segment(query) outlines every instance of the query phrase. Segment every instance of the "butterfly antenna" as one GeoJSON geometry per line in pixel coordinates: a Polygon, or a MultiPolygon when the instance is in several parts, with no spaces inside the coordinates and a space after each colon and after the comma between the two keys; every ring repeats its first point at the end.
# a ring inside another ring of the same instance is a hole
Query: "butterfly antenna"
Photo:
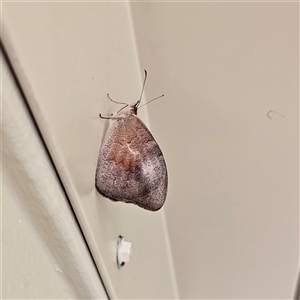
{"type": "Polygon", "coordinates": [[[144,70],[145,74],[144,80],[142,88],[141,94],[139,99],[135,105],[135,107],[138,107],[141,101],[142,96],[143,94],[146,81],[147,77],[147,72],[148,71],[144,70]]]}
{"type": "Polygon", "coordinates": [[[164,96],[164,94],[161,95],[145,103],[138,108],[140,108],[151,102],[160,98],[164,96]]]}

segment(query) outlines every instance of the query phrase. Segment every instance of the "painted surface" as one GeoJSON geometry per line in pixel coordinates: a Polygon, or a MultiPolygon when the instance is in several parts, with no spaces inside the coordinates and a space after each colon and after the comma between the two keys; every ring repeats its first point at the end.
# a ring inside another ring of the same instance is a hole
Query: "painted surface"
{"type": "Polygon", "coordinates": [[[98,273],[75,218],[48,155],[11,74],[7,67],[6,63],[1,56],[2,104],[3,111],[1,123],[2,157],[1,219],[1,256],[2,260],[1,273],[1,299],[107,299],[106,293],[98,273]]]}
{"type": "Polygon", "coordinates": [[[152,131],[159,132],[158,138],[168,163],[169,181],[169,193],[165,208],[180,295],[183,299],[195,298],[234,299],[291,299],[294,293],[299,265],[299,3],[244,2],[211,3],[131,3],[134,28],[138,45],[140,65],[157,75],[148,91],[151,95],[161,87],[166,96],[163,100],[148,107],[152,131]]]}
{"type": "MultiPolygon", "coordinates": [[[[95,189],[95,172],[100,146],[108,124],[99,118],[99,113],[106,115],[115,111],[121,107],[107,100],[107,92],[118,101],[131,103],[137,101],[141,90],[143,69],[139,69],[130,17],[128,3],[44,3],[6,3],[3,7],[4,30],[3,37],[6,48],[47,146],[63,184],[108,293],[111,298],[129,299],[138,298],[176,298],[176,286],[172,269],[172,261],[168,246],[168,239],[163,210],[152,214],[136,206],[120,203],[115,203],[101,196],[95,189]],[[131,261],[120,270],[116,263],[116,248],[119,234],[132,243],[133,253],[131,261]]],[[[139,115],[147,124],[146,110],[142,109],[139,115]]],[[[148,79],[154,78],[154,74],[148,79]]]]}
{"type": "Polygon", "coordinates": [[[4,39],[28,99],[98,266],[110,295],[122,298],[176,298],[175,272],[181,298],[292,298],[295,289],[299,252],[299,169],[299,3],[252,2],[128,3],[3,3],[4,39]],[[132,103],[138,99],[143,76],[142,69],[147,69],[149,76],[146,89],[146,98],[150,99],[164,92],[165,97],[141,109],[140,115],[152,132],[163,151],[168,168],[169,182],[168,197],[163,211],[153,214],[132,206],[107,200],[98,195],[93,184],[99,148],[108,124],[98,118],[98,113],[108,114],[116,111],[116,106],[107,101],[106,94],[118,101],[132,103]],[[133,243],[133,258],[120,272],[115,265],[115,246],[119,233],[133,243]],[[169,252],[168,233],[172,248],[169,252]]]}

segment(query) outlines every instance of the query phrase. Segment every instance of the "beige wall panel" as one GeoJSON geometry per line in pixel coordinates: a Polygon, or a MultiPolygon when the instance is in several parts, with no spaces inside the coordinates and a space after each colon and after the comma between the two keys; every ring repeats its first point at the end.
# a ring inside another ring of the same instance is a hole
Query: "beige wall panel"
{"type": "Polygon", "coordinates": [[[170,182],[169,197],[165,207],[179,290],[182,298],[221,299],[288,299],[293,297],[299,265],[299,3],[277,2],[239,2],[215,3],[205,2],[147,3],[131,3],[132,16],[139,53],[140,65],[156,75],[147,91],[152,95],[158,89],[165,93],[165,99],[148,107],[151,127],[157,134],[168,161],[170,182]]]}
{"type": "Polygon", "coordinates": [[[1,96],[2,120],[1,127],[2,157],[1,214],[1,299],[107,299],[106,293],[94,263],[69,204],[46,150],[35,127],[8,67],[1,54],[1,75],[2,91],[1,96]]]}
{"type": "MultiPolygon", "coordinates": [[[[4,22],[3,41],[42,134],[68,195],[110,297],[115,298],[176,298],[176,285],[172,267],[172,259],[168,246],[168,235],[166,229],[163,209],[155,214],[131,205],[116,203],[102,197],[95,191],[95,170],[100,146],[109,122],[99,119],[99,113],[108,114],[119,109],[119,106],[108,101],[106,94],[109,92],[114,99],[131,103],[137,100],[140,94],[143,70],[139,68],[129,11],[128,3],[79,3],[21,2],[17,3],[3,3],[3,18],[4,22]],[[118,235],[123,235],[125,239],[133,243],[133,253],[131,261],[119,271],[116,264],[116,247],[118,235]]],[[[147,121],[146,110],[142,109],[142,118],[147,121]]],[[[153,80],[156,74],[149,74],[149,81],[153,80]]]]}
{"type": "Polygon", "coordinates": [[[3,38],[5,45],[71,202],[110,296],[122,298],[177,298],[175,272],[181,298],[249,298],[292,298],[295,289],[299,257],[299,4],[283,2],[187,2],[73,3],[2,3],[4,25],[3,38]],[[145,98],[150,99],[163,93],[165,97],[140,110],[140,116],[149,125],[164,154],[169,172],[169,192],[165,208],[157,213],[150,213],[132,205],[113,203],[97,194],[94,187],[94,176],[99,148],[108,123],[98,118],[98,113],[112,113],[118,108],[105,98],[108,91],[114,99],[131,103],[137,100],[140,92],[143,68],[149,72],[145,98]],[[133,243],[133,259],[121,270],[116,269],[115,258],[116,237],[120,234],[133,243]]]}

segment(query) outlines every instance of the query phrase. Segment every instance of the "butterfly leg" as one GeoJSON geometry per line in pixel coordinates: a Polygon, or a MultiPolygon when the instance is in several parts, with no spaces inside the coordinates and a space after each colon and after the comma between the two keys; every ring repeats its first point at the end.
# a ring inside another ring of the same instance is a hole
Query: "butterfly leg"
{"type": "Polygon", "coordinates": [[[117,104],[120,104],[127,105],[127,103],[119,102],[116,101],[112,99],[109,95],[108,93],[107,96],[109,99],[111,101],[117,104]]]}

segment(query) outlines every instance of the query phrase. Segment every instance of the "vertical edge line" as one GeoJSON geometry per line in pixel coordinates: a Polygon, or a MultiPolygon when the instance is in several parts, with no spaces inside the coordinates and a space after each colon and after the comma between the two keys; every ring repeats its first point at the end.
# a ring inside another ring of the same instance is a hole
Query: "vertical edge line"
{"type": "MultiPolygon", "coordinates": [[[[162,217],[164,233],[165,237],[166,247],[168,258],[170,271],[171,275],[171,279],[173,286],[173,291],[175,295],[176,299],[180,299],[180,295],[179,293],[177,281],[177,277],[175,272],[175,268],[170,239],[168,229],[165,210],[166,209],[162,208],[162,217]]],[[[137,42],[136,35],[134,29],[133,19],[131,5],[130,0],[126,0],[127,4],[128,13],[131,32],[132,38],[134,45],[134,50],[136,54],[137,58],[137,64],[139,69],[140,77],[140,81],[142,85],[142,78],[143,78],[142,74],[143,68],[141,68],[140,59],[137,42]]],[[[148,109],[146,109],[146,123],[150,130],[151,127],[150,125],[149,118],[148,109]]],[[[145,100],[146,96],[144,96],[145,100]]]]}

